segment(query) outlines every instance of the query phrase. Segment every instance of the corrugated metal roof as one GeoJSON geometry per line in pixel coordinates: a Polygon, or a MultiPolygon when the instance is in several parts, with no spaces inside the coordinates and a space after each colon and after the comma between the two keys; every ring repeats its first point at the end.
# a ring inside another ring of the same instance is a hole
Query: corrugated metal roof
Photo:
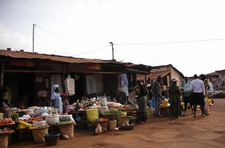
{"type": "Polygon", "coordinates": [[[9,58],[24,59],[33,59],[50,60],[59,62],[70,63],[97,63],[101,64],[102,63],[106,63],[121,64],[114,60],[109,60],[91,59],[77,58],[64,56],[54,55],[40,54],[31,52],[15,51],[0,50],[0,56],[9,57],[9,58]]]}

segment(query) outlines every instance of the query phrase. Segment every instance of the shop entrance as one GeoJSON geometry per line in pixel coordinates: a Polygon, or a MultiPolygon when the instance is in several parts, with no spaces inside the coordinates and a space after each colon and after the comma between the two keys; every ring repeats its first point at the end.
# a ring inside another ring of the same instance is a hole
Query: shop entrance
{"type": "Polygon", "coordinates": [[[25,102],[26,102],[28,106],[32,105],[34,100],[33,101],[34,95],[34,74],[32,73],[5,73],[4,76],[4,87],[6,87],[6,86],[10,89],[11,95],[11,99],[10,104],[13,106],[15,106],[15,102],[20,98],[18,97],[23,97],[25,102]]]}

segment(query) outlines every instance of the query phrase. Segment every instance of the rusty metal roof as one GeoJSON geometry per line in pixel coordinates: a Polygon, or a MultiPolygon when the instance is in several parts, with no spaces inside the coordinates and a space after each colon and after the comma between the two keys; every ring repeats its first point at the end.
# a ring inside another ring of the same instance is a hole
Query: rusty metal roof
{"type": "Polygon", "coordinates": [[[171,72],[168,70],[164,71],[154,72],[150,73],[150,78],[153,79],[157,78],[159,76],[163,77],[167,75],[167,74],[171,72]]]}
{"type": "Polygon", "coordinates": [[[93,63],[100,64],[107,63],[118,64],[122,64],[114,60],[107,60],[93,59],[77,58],[64,56],[54,55],[40,54],[31,52],[17,51],[0,50],[0,57],[5,57],[19,59],[33,59],[48,60],[60,62],[69,63],[93,63]]]}

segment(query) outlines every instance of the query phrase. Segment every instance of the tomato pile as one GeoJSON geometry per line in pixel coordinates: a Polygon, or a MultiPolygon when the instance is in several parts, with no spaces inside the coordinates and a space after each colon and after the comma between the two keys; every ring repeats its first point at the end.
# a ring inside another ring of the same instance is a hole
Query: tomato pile
{"type": "Polygon", "coordinates": [[[110,119],[106,118],[99,118],[98,121],[108,121],[110,119]]]}
{"type": "Polygon", "coordinates": [[[0,124],[6,124],[13,123],[13,120],[10,118],[7,119],[7,118],[3,119],[0,119],[0,124]]]}
{"type": "Polygon", "coordinates": [[[43,118],[40,116],[39,117],[35,117],[27,119],[19,119],[19,121],[25,121],[25,122],[39,120],[43,118]]]}

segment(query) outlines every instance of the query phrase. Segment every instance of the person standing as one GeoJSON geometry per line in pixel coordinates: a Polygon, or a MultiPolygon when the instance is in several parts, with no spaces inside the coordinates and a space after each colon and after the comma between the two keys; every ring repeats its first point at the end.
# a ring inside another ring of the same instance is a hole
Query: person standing
{"type": "Polygon", "coordinates": [[[181,106],[180,99],[181,93],[179,87],[177,85],[177,81],[176,79],[172,79],[171,82],[171,86],[170,86],[168,91],[170,100],[170,116],[173,117],[178,117],[178,119],[181,115],[181,106]]]}
{"type": "Polygon", "coordinates": [[[155,107],[154,116],[156,117],[160,116],[161,105],[162,93],[162,88],[160,84],[161,78],[161,76],[159,76],[158,75],[157,80],[156,79],[153,83],[153,96],[155,99],[155,107]]]}
{"type": "Polygon", "coordinates": [[[67,95],[64,93],[61,94],[63,108],[63,111],[66,112],[66,109],[69,104],[69,101],[67,99],[67,95]]]}
{"type": "Polygon", "coordinates": [[[137,96],[139,109],[138,113],[139,111],[139,121],[141,124],[145,124],[147,120],[145,119],[147,119],[145,114],[147,106],[147,99],[146,97],[147,93],[145,87],[142,85],[140,80],[138,80],[137,83],[138,87],[137,90],[138,88],[137,92],[137,96]]]}
{"type": "Polygon", "coordinates": [[[208,91],[207,91],[209,87],[208,82],[208,81],[203,73],[202,75],[201,73],[200,78],[203,82],[204,83],[205,91],[204,97],[207,98],[208,94],[208,91]]]}
{"type": "Polygon", "coordinates": [[[196,116],[196,109],[197,105],[200,105],[201,110],[203,118],[204,116],[205,118],[204,111],[204,101],[205,89],[203,81],[198,79],[196,73],[194,76],[194,80],[191,81],[190,86],[191,89],[193,93],[192,103],[194,107],[194,119],[196,116]]]}
{"type": "Polygon", "coordinates": [[[213,99],[213,95],[214,89],[213,90],[212,80],[210,78],[208,82],[209,87],[208,92],[208,99],[209,97],[212,101],[212,105],[214,101],[213,99]]]}
{"type": "Polygon", "coordinates": [[[190,95],[191,94],[190,81],[189,83],[187,78],[186,76],[183,83],[182,83],[180,88],[182,95],[185,105],[185,114],[186,112],[187,105],[189,102],[191,109],[192,107],[192,105],[190,95]]]}
{"type": "Polygon", "coordinates": [[[50,105],[52,107],[54,107],[58,109],[58,111],[60,114],[63,113],[62,100],[62,99],[59,93],[60,90],[59,85],[55,84],[56,85],[53,85],[52,89],[55,91],[51,94],[50,105]]]}
{"type": "Polygon", "coordinates": [[[208,84],[208,81],[203,73],[202,75],[201,73],[200,78],[202,81],[203,81],[205,89],[204,102],[204,113],[205,115],[209,115],[209,110],[208,97],[207,99],[208,95],[208,89],[210,88],[208,84]]]}

